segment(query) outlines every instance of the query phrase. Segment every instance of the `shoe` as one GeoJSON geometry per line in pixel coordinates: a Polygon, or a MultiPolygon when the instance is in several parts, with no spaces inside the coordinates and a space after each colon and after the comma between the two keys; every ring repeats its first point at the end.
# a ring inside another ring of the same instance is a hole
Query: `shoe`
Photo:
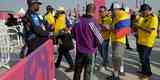
{"type": "Polygon", "coordinates": [[[109,66],[109,62],[106,62],[108,63],[103,65],[103,66],[106,71],[108,71],[109,66]]]}
{"type": "Polygon", "coordinates": [[[108,71],[108,67],[106,66],[104,66],[104,68],[107,72],[108,71]]]}
{"type": "Polygon", "coordinates": [[[67,72],[73,72],[74,71],[74,67],[69,67],[71,68],[68,68],[64,71],[67,72]]]}
{"type": "Polygon", "coordinates": [[[143,75],[139,77],[141,78],[139,79],[144,80],[150,80],[150,76],[144,75],[143,75]]]}
{"type": "Polygon", "coordinates": [[[150,77],[152,76],[152,73],[145,73],[141,71],[137,71],[138,74],[140,74],[140,76],[145,76],[143,75],[150,77]]]}
{"type": "Polygon", "coordinates": [[[114,76],[114,73],[113,75],[106,78],[106,80],[121,80],[119,76],[117,77],[114,76]]]}

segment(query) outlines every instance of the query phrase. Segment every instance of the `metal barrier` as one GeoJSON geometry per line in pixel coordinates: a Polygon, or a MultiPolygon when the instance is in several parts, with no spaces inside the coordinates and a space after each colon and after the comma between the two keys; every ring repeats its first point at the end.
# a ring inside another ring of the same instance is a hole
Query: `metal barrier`
{"type": "Polygon", "coordinates": [[[11,54],[16,54],[20,53],[21,49],[22,48],[24,44],[23,39],[18,33],[22,31],[23,27],[24,26],[18,25],[10,27],[8,27],[2,23],[0,23],[0,67],[3,67],[8,69],[10,68],[9,63],[11,59],[11,54]],[[19,31],[18,29],[19,27],[19,31]]]}

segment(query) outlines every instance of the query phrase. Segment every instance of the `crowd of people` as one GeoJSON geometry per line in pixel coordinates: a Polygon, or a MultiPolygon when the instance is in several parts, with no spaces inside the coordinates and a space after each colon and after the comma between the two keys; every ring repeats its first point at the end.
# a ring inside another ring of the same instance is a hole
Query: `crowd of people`
{"type": "Polygon", "coordinates": [[[54,41],[54,45],[59,45],[58,50],[58,58],[55,64],[56,68],[59,68],[63,57],[64,56],[69,64],[69,68],[64,71],[69,72],[74,71],[74,75],[73,80],[81,80],[81,73],[84,68],[84,75],[83,80],[92,80],[92,76],[94,69],[96,55],[98,54],[97,51],[98,50],[103,60],[100,66],[107,70],[109,66],[109,47],[112,46],[112,75],[106,78],[106,80],[121,80],[119,76],[125,76],[124,65],[124,59],[125,49],[133,50],[132,49],[129,44],[128,37],[130,34],[134,34],[136,39],[137,51],[139,55],[141,66],[138,72],[141,76],[140,78],[143,80],[149,80],[152,74],[150,63],[150,58],[152,50],[157,37],[158,25],[158,16],[154,14],[150,5],[146,4],[141,5],[139,12],[141,14],[139,15],[133,10],[129,10],[122,6],[117,2],[112,3],[111,8],[106,8],[105,5],[99,7],[99,16],[97,20],[95,17],[96,8],[95,5],[91,3],[86,6],[85,14],[81,16],[74,16],[70,13],[66,16],[65,8],[61,7],[56,10],[49,4],[46,8],[46,12],[44,16],[40,16],[38,12],[42,3],[37,0],[27,0],[28,9],[25,15],[22,19],[24,26],[24,33],[23,35],[26,43],[22,51],[23,57],[28,55],[34,50],[46,41],[46,40],[51,39],[54,41]],[[69,52],[72,48],[76,48],[76,59],[74,62],[69,52]],[[76,47],[74,45],[73,38],[76,42],[76,47]],[[26,48],[29,50],[25,53],[26,48]]]}

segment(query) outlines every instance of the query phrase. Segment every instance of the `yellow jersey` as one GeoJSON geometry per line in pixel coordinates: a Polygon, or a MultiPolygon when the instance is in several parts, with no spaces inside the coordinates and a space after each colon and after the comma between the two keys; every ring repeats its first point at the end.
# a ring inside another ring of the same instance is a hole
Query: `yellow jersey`
{"type": "Polygon", "coordinates": [[[57,33],[61,30],[64,29],[65,29],[66,25],[66,19],[65,14],[63,14],[59,15],[59,16],[55,21],[55,28],[54,32],[57,33]]]}
{"type": "MultiPolygon", "coordinates": [[[[112,22],[112,18],[108,16],[105,16],[100,18],[100,22],[98,23],[109,26],[110,27],[112,22]]],[[[104,40],[108,40],[110,37],[110,31],[106,29],[102,29],[101,34],[104,39],[104,40]]]]}
{"type": "Polygon", "coordinates": [[[50,11],[46,16],[45,14],[45,18],[44,16],[45,20],[49,23],[48,24],[52,25],[52,30],[54,28],[55,24],[55,20],[54,16],[50,11]]]}
{"type": "Polygon", "coordinates": [[[154,14],[152,14],[147,17],[143,17],[142,21],[143,20],[142,22],[141,20],[141,24],[140,22],[139,27],[146,28],[146,29],[150,29],[151,31],[151,33],[149,33],[140,29],[138,29],[138,44],[143,45],[149,47],[153,47],[157,36],[158,22],[158,17],[154,14]]]}

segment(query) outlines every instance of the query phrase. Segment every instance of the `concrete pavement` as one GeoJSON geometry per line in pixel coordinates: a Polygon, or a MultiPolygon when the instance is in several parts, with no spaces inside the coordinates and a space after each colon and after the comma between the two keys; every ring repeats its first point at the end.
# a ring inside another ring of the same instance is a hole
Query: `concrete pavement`
{"type": "MultiPolygon", "coordinates": [[[[133,51],[127,50],[126,49],[125,58],[125,66],[126,76],[120,77],[124,80],[140,80],[138,76],[139,74],[136,73],[137,69],[138,70],[139,65],[138,54],[135,49],[133,51]]],[[[151,63],[152,63],[151,65],[153,73],[153,75],[150,80],[160,80],[160,39],[157,39],[157,41],[154,48],[153,49],[151,59],[151,63]]],[[[56,71],[56,76],[57,80],[72,80],[74,72],[73,74],[73,72],[69,73],[64,72],[64,71],[68,66],[68,65],[65,60],[65,58],[62,63],[62,66],[58,69],[56,71]]],[[[110,75],[111,75],[111,69],[110,69],[107,71],[106,72],[103,68],[102,70],[96,71],[94,73],[94,80],[106,80],[106,77],[110,75]]],[[[130,37],[130,44],[134,49],[135,47],[135,39],[132,37],[130,37]]],[[[0,68],[0,76],[2,76],[7,70],[3,68],[0,68]]],[[[18,59],[16,58],[18,57],[14,56],[12,61],[14,61],[10,63],[11,65],[18,59]]],[[[75,60],[75,56],[74,52],[76,51],[72,51],[71,54],[74,60],[75,60]]],[[[100,56],[99,55],[97,59],[97,61],[102,61],[101,60],[100,56]]],[[[111,50],[110,52],[110,59],[111,57],[111,50]]],[[[82,76],[83,78],[83,73],[82,76]]],[[[98,63],[100,62],[96,62],[98,63]]]]}
{"type": "MultiPolygon", "coordinates": [[[[138,53],[136,51],[135,46],[136,48],[135,44],[135,40],[132,36],[130,39],[130,43],[132,44],[130,44],[134,49],[133,51],[127,50],[126,49],[125,58],[125,67],[126,75],[121,77],[122,79],[123,80],[140,80],[139,78],[139,74],[135,72],[138,70],[139,70],[139,64],[138,53]]],[[[153,49],[151,59],[151,63],[152,63],[151,65],[153,73],[153,76],[149,79],[152,80],[160,80],[160,39],[158,39],[156,43],[154,48],[153,49]]],[[[57,80],[72,80],[74,72],[73,74],[73,72],[69,73],[64,72],[64,71],[66,68],[68,64],[65,62],[65,58],[63,63],[62,61],[62,67],[56,70],[57,74],[56,73],[57,80]]],[[[111,74],[110,70],[106,71],[103,69],[99,71],[95,71],[94,74],[94,78],[92,79],[97,80],[106,80],[106,77],[110,75],[111,75],[111,74]]],[[[71,55],[75,56],[74,54],[71,55]]],[[[83,78],[83,73],[82,76],[83,78]]],[[[110,53],[111,55],[111,52],[110,53]]],[[[111,59],[111,56],[110,57],[111,59]]]]}

